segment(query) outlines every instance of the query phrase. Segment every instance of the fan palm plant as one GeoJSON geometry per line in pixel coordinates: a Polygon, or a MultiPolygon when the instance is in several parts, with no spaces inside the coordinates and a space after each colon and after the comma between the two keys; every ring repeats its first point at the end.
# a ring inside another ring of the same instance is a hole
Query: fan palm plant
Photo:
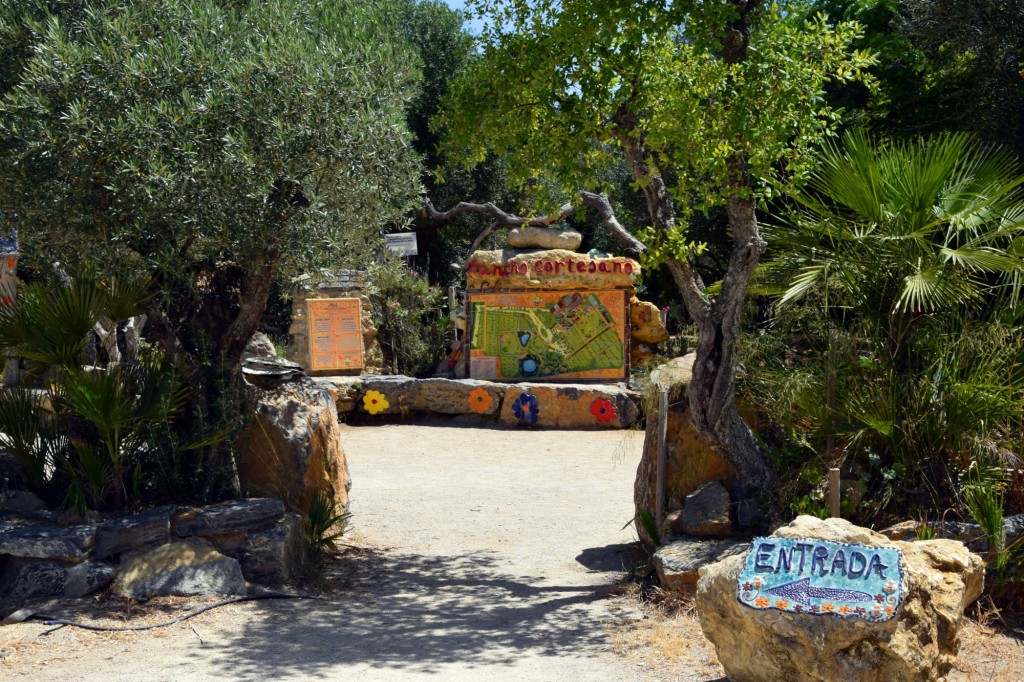
{"type": "Polygon", "coordinates": [[[793,209],[767,229],[772,253],[758,274],[760,291],[776,296],[774,335],[789,339],[786,363],[762,356],[762,373],[751,373],[750,388],[773,407],[775,417],[809,448],[833,461],[859,457],[886,474],[872,499],[881,505],[910,490],[925,491],[936,504],[956,494],[955,474],[982,457],[1009,459],[1020,452],[1024,421],[1024,365],[1020,294],[1024,260],[1024,177],[1010,154],[957,133],[905,143],[876,143],[855,131],[820,152],[819,165],[807,186],[792,193],[793,209]]]}
{"type": "Polygon", "coordinates": [[[39,283],[24,288],[15,304],[0,308],[0,348],[26,362],[28,382],[36,382],[39,388],[11,387],[0,390],[0,445],[24,463],[34,486],[64,495],[65,503],[81,512],[90,507],[123,508],[139,495],[141,457],[156,445],[147,441],[150,424],[172,420],[184,406],[185,390],[172,363],[152,348],[125,363],[104,368],[83,368],[79,360],[90,333],[100,318],[118,322],[137,314],[143,286],[99,281],[85,276],[65,286],[49,287],[39,283]]]}
{"type": "Polygon", "coordinates": [[[988,296],[1017,305],[1024,266],[1024,177],[1011,154],[995,147],[979,145],[962,133],[905,143],[873,143],[861,132],[846,133],[841,145],[828,145],[820,154],[818,168],[804,189],[791,193],[797,208],[768,231],[774,255],[762,268],[762,284],[775,284],[781,307],[809,298],[828,307],[845,307],[869,324],[889,331],[894,343],[906,337],[921,314],[951,312],[964,305],[985,305],[988,296]]]}

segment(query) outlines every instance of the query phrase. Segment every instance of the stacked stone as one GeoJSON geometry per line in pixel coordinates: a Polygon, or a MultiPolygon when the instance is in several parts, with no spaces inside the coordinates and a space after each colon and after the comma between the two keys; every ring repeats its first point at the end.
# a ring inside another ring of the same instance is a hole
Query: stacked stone
{"type": "Polygon", "coordinates": [[[58,526],[39,500],[34,511],[25,512],[25,493],[21,494],[16,512],[6,499],[0,501],[0,617],[19,609],[32,600],[54,597],[81,597],[113,585],[114,593],[142,600],[161,595],[245,594],[246,581],[277,585],[288,579],[292,534],[297,531],[296,516],[286,514],[284,504],[278,499],[245,499],[194,509],[182,509],[169,505],[105,522],[58,526]]]}

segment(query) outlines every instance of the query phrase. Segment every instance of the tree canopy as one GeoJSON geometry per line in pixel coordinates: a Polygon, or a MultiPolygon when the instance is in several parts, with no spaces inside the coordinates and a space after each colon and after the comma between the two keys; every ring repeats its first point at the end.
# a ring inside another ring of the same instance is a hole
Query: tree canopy
{"type": "Polygon", "coordinates": [[[23,47],[7,51],[2,67],[0,109],[0,207],[19,213],[27,266],[54,255],[76,264],[93,262],[152,281],[157,304],[166,307],[167,326],[189,353],[238,356],[263,311],[269,279],[280,267],[290,271],[323,263],[341,264],[366,251],[365,241],[389,222],[401,220],[418,195],[418,165],[405,124],[405,104],[414,96],[418,76],[412,51],[400,39],[386,3],[273,1],[264,3],[183,2],[179,0],[76,2],[14,1],[0,9],[2,43],[23,47]]]}
{"type": "Polygon", "coordinates": [[[480,56],[454,86],[448,107],[436,121],[450,156],[471,166],[493,153],[505,155],[512,179],[550,206],[560,204],[568,192],[608,187],[601,173],[623,157],[647,202],[649,226],[636,237],[620,231],[629,247],[646,253],[647,265],[667,264],[700,337],[689,398],[696,426],[722,449],[744,483],[763,487],[773,475],[762,451],[733,406],[736,333],[747,284],[764,246],[755,217],[755,201],[771,195],[773,179],[798,180],[809,171],[809,152],[835,127],[839,114],[826,102],[826,83],[868,79],[871,54],[850,48],[861,32],[856,22],[829,23],[822,15],[805,20],[782,3],[751,0],[687,1],[478,0],[474,7],[489,20],[480,38],[480,56]],[[686,237],[688,217],[716,205],[725,205],[734,246],[718,296],[711,297],[693,262],[700,247],[686,237]]]}

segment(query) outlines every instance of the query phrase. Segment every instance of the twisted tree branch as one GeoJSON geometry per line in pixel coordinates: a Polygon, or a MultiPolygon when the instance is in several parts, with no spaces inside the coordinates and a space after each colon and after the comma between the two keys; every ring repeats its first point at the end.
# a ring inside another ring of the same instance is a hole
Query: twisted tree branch
{"type": "MultiPolygon", "coordinates": [[[[441,223],[450,222],[463,213],[479,213],[490,214],[496,218],[496,222],[479,233],[472,243],[469,254],[475,252],[486,237],[493,233],[496,229],[504,227],[547,227],[572,215],[576,210],[571,203],[564,204],[554,213],[541,217],[529,219],[511,214],[504,211],[492,203],[481,203],[460,202],[452,208],[444,212],[438,211],[428,199],[423,206],[422,216],[430,222],[441,223]]],[[[613,208],[607,195],[580,190],[579,195],[584,206],[596,211],[602,222],[625,248],[628,256],[635,257],[647,250],[646,246],[623,226],[617,219],[613,208]]]]}

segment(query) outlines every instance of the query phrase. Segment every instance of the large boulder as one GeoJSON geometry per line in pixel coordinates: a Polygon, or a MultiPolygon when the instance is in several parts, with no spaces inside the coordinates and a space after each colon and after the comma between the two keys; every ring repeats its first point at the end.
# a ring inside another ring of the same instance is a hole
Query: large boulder
{"type": "Polygon", "coordinates": [[[351,484],[346,457],[341,442],[340,428],[334,397],[329,389],[304,376],[267,390],[251,386],[257,407],[255,416],[241,441],[242,452],[238,466],[240,484],[244,495],[281,498],[291,509],[302,509],[308,492],[320,488],[339,506],[347,506],[351,484]]]}
{"type": "Polygon", "coordinates": [[[658,548],[653,557],[653,564],[658,576],[661,587],[666,590],[675,591],[685,591],[697,583],[700,569],[727,557],[744,554],[750,543],[729,539],[713,539],[679,536],[658,548]]]}
{"type": "Polygon", "coordinates": [[[242,355],[245,358],[253,357],[257,358],[276,359],[277,355],[276,347],[266,334],[256,331],[247,343],[242,355]]]}
{"type": "Polygon", "coordinates": [[[122,562],[121,570],[114,582],[113,591],[118,595],[142,600],[157,596],[167,596],[232,595],[245,593],[245,582],[238,561],[219,553],[210,543],[198,538],[190,538],[183,541],[171,542],[151,550],[125,558],[122,562]]]}
{"type": "Polygon", "coordinates": [[[727,535],[731,532],[730,509],[730,497],[728,492],[722,484],[713,480],[687,495],[681,515],[682,530],[686,534],[696,536],[706,536],[727,535]]]}
{"type": "Polygon", "coordinates": [[[197,509],[186,510],[176,515],[172,521],[172,532],[178,537],[204,536],[239,532],[260,529],[272,525],[284,517],[285,509],[281,500],[271,498],[257,498],[229,501],[197,509]]]}
{"type": "Polygon", "coordinates": [[[964,608],[980,596],[983,588],[984,563],[959,542],[950,540],[911,542],[892,541],[880,534],[839,519],[822,520],[803,515],[773,534],[773,538],[806,539],[898,549],[902,554],[902,578],[886,589],[895,590],[899,582],[904,594],[888,619],[869,619],[846,610],[847,618],[837,613],[799,613],[771,608],[758,609],[742,604],[738,598],[739,580],[748,556],[745,552],[702,568],[695,599],[703,633],[712,642],[730,680],[738,682],[772,679],[827,681],[942,680],[954,664],[960,646],[959,629],[964,608]]]}
{"type": "Polygon", "coordinates": [[[662,320],[661,312],[655,304],[641,301],[634,296],[630,302],[630,313],[631,343],[655,345],[663,343],[669,339],[669,334],[662,320]]]}
{"type": "Polygon", "coordinates": [[[95,526],[84,525],[65,527],[34,525],[19,527],[0,528],[0,556],[5,555],[30,559],[50,559],[67,562],[79,563],[85,560],[94,544],[97,531],[95,526]]]}
{"type": "MultiPolygon", "coordinates": [[[[717,481],[730,489],[735,475],[733,469],[710,443],[700,435],[691,423],[688,396],[693,354],[674,359],[651,373],[655,391],[664,388],[670,392],[667,426],[667,456],[665,478],[668,510],[682,509],[687,496],[708,482],[717,481]]],[[[647,414],[643,454],[638,465],[634,488],[634,503],[637,509],[653,514],[655,507],[656,470],[659,434],[657,400],[652,400],[647,414]]],[[[652,542],[641,523],[636,523],[636,531],[643,542],[652,542]]]]}
{"type": "Polygon", "coordinates": [[[42,499],[30,492],[21,490],[9,490],[5,492],[0,492],[0,511],[8,512],[25,517],[30,517],[35,516],[40,512],[46,512],[46,506],[42,499]]]}
{"type": "Polygon", "coordinates": [[[210,542],[218,551],[238,561],[245,579],[257,583],[275,585],[285,583],[291,577],[292,561],[294,554],[295,543],[300,541],[301,519],[297,514],[291,513],[273,525],[261,530],[205,536],[204,539],[210,542]]]}

